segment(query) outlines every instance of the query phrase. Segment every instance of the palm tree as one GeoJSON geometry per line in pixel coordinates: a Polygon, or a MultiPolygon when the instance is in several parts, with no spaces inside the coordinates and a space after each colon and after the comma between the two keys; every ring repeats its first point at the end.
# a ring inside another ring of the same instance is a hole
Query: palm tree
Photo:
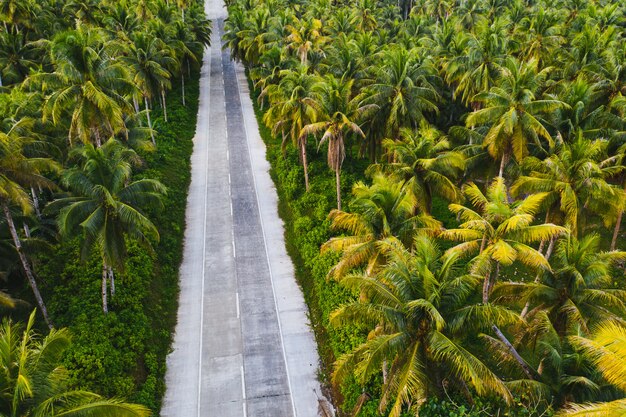
{"type": "Polygon", "coordinates": [[[31,68],[35,68],[35,58],[33,50],[28,43],[27,34],[24,32],[12,33],[7,31],[0,34],[0,87],[7,85],[16,84],[24,80],[31,68]]]}
{"type": "Polygon", "coordinates": [[[379,412],[385,412],[391,404],[390,416],[399,416],[406,406],[413,414],[428,397],[442,393],[444,379],[451,384],[468,385],[480,395],[496,395],[508,400],[511,396],[504,383],[477,357],[470,353],[460,336],[464,328],[478,331],[488,328],[492,319],[502,326],[516,321],[516,316],[496,305],[468,307],[469,299],[480,283],[480,277],[456,274],[456,255],[441,257],[440,249],[428,238],[423,236],[415,239],[412,251],[407,250],[404,245],[393,237],[378,243],[388,261],[374,277],[364,273],[345,276],[340,282],[345,287],[361,296],[330,314],[331,323],[336,326],[353,325],[363,326],[369,333],[368,340],[340,357],[336,362],[333,380],[340,381],[352,370],[358,381],[364,384],[389,363],[389,370],[382,388],[379,412]]]}
{"type": "Polygon", "coordinates": [[[327,76],[313,87],[314,97],[306,102],[313,108],[316,121],[308,124],[303,127],[299,135],[300,138],[305,138],[309,135],[314,135],[324,132],[320,141],[320,146],[328,141],[328,165],[336,174],[337,209],[341,211],[341,192],[340,173],[342,164],[345,158],[345,148],[344,139],[347,134],[353,133],[363,137],[365,136],[359,125],[360,120],[368,110],[374,109],[372,105],[362,105],[359,97],[353,97],[352,92],[353,80],[338,79],[332,76],[327,76]]]}
{"type": "Polygon", "coordinates": [[[542,274],[541,279],[535,283],[504,283],[498,286],[497,293],[520,302],[530,301],[531,308],[529,322],[534,314],[546,314],[556,334],[562,338],[580,329],[585,332],[605,320],[620,320],[626,313],[626,291],[615,287],[611,269],[626,259],[626,252],[601,252],[600,247],[600,235],[590,233],[579,240],[572,236],[559,239],[552,264],[553,271],[542,274]]]}
{"type": "MultiPolygon", "coordinates": [[[[626,353],[626,329],[622,324],[612,321],[607,321],[599,325],[591,338],[587,338],[578,336],[572,337],[572,342],[592,360],[602,373],[605,379],[622,391],[626,390],[626,368],[623,360],[626,353]]],[[[623,416],[626,411],[626,398],[604,403],[573,404],[556,415],[559,417],[616,417],[623,416]]]]}
{"type": "Polygon", "coordinates": [[[537,72],[537,62],[532,60],[527,63],[519,63],[512,59],[508,59],[502,71],[502,78],[499,82],[497,87],[493,87],[487,92],[477,94],[473,100],[486,104],[485,108],[476,111],[467,116],[466,123],[468,127],[488,125],[489,129],[484,139],[484,145],[493,159],[500,159],[499,177],[503,177],[505,166],[511,155],[520,163],[528,153],[528,144],[531,140],[541,149],[540,137],[544,138],[551,147],[553,142],[552,138],[540,119],[540,115],[546,115],[566,104],[554,99],[538,100],[535,95],[547,76],[547,69],[537,72]]]}
{"type": "Polygon", "coordinates": [[[141,32],[134,35],[132,41],[128,46],[129,52],[127,56],[123,57],[123,60],[131,70],[132,78],[136,88],[140,91],[143,98],[148,125],[151,131],[152,142],[156,145],[150,114],[149,102],[157,95],[159,91],[163,92],[165,87],[170,84],[170,73],[167,68],[174,64],[175,60],[172,56],[170,50],[164,42],[151,34],[141,32]]]}
{"type": "Polygon", "coordinates": [[[464,255],[476,255],[472,262],[472,272],[485,277],[483,288],[483,303],[489,302],[489,294],[498,277],[500,266],[508,266],[518,261],[534,269],[542,268],[550,271],[550,266],[542,254],[527,244],[551,239],[567,232],[566,228],[552,224],[532,225],[546,195],[542,193],[532,194],[517,202],[510,202],[507,188],[502,177],[498,177],[489,186],[485,194],[472,182],[463,187],[463,192],[477,211],[459,204],[450,204],[448,208],[464,222],[456,229],[449,229],[442,232],[441,237],[462,242],[449,250],[464,255]]]}
{"type": "Polygon", "coordinates": [[[122,61],[111,59],[115,52],[121,46],[107,39],[101,30],[80,25],[76,29],[58,34],[51,42],[50,49],[54,72],[32,75],[28,81],[42,86],[45,91],[51,91],[44,108],[44,118],[50,117],[56,125],[69,119],[69,143],[76,136],[86,143],[93,142],[99,147],[102,143],[102,139],[125,130],[123,115],[131,109],[130,105],[123,96],[132,89],[130,76],[122,61]]]}
{"type": "MultiPolygon", "coordinates": [[[[470,34],[467,40],[467,49],[451,59],[445,67],[445,75],[448,82],[454,89],[453,98],[460,97],[465,104],[472,104],[474,109],[478,109],[478,103],[474,102],[473,98],[476,94],[490,90],[498,78],[508,50],[508,41],[509,37],[506,31],[507,22],[501,18],[497,18],[492,23],[484,19],[478,22],[475,32],[470,34]]],[[[477,4],[481,2],[475,1],[462,2],[466,5],[471,4],[477,4]]]]}
{"type": "Polygon", "coordinates": [[[32,132],[33,120],[25,118],[19,120],[3,120],[1,125],[0,138],[0,203],[16,250],[22,267],[45,321],[48,326],[52,328],[52,322],[49,317],[46,306],[40,293],[34,273],[25,252],[12,215],[11,206],[18,207],[25,216],[33,213],[33,203],[27,191],[32,187],[44,187],[50,189],[55,185],[41,174],[47,171],[54,171],[59,168],[57,164],[48,158],[34,158],[28,156],[28,146],[39,146],[32,132]]]}
{"type": "Polygon", "coordinates": [[[286,40],[287,42],[286,47],[296,53],[300,60],[302,65],[306,65],[308,61],[309,52],[321,50],[323,46],[329,39],[323,35],[322,28],[322,22],[317,19],[304,19],[300,20],[295,18],[294,23],[285,27],[290,33],[286,40]]]}
{"type": "Polygon", "coordinates": [[[304,126],[314,120],[314,109],[309,103],[316,77],[308,73],[308,68],[302,65],[294,69],[283,70],[279,72],[280,80],[277,84],[268,85],[269,94],[272,104],[264,116],[264,120],[267,126],[272,129],[272,133],[276,134],[280,131],[283,135],[283,147],[285,146],[286,132],[293,143],[297,145],[304,170],[305,186],[307,192],[309,188],[307,153],[307,137],[299,135],[304,126]]]}
{"type": "Polygon", "coordinates": [[[542,161],[533,157],[528,157],[521,166],[530,174],[521,176],[511,189],[512,195],[541,192],[548,193],[546,200],[555,209],[550,211],[552,216],[557,209],[563,214],[562,223],[569,228],[575,237],[583,230],[585,213],[600,215],[608,225],[618,216],[625,193],[618,187],[608,183],[606,179],[619,173],[623,168],[606,156],[607,141],[601,139],[593,141],[585,140],[580,132],[578,138],[572,143],[562,143],[556,153],[542,161]]]}
{"type": "Polygon", "coordinates": [[[252,66],[257,65],[260,57],[267,49],[270,42],[270,36],[268,29],[270,18],[270,14],[268,9],[264,7],[255,7],[252,12],[247,15],[243,22],[243,27],[241,31],[236,34],[239,39],[238,46],[243,52],[242,57],[246,63],[252,66]]]}
{"type": "MultiPolygon", "coordinates": [[[[445,230],[441,233],[441,237],[462,242],[448,250],[448,253],[455,253],[460,256],[475,255],[470,264],[470,272],[483,277],[482,302],[488,305],[491,292],[499,277],[501,266],[510,266],[516,261],[534,269],[542,268],[550,271],[550,265],[541,253],[528,244],[547,240],[567,232],[565,228],[551,224],[532,225],[546,195],[542,194],[531,194],[521,201],[510,203],[507,188],[502,177],[497,177],[487,190],[486,196],[473,182],[462,188],[468,199],[479,211],[457,204],[450,204],[448,208],[464,222],[458,228],[445,230]]],[[[535,374],[495,323],[492,329],[518,363],[528,378],[534,379],[535,374]]]]}
{"type": "Polygon", "coordinates": [[[377,173],[373,178],[371,187],[359,181],[352,187],[353,198],[350,203],[351,213],[333,209],[328,216],[331,221],[331,230],[348,232],[349,234],[331,238],[322,246],[321,251],[331,250],[341,253],[340,261],[328,272],[339,280],[352,268],[367,264],[365,271],[369,275],[373,275],[379,267],[385,264],[385,257],[378,244],[382,240],[393,237],[397,238],[408,248],[412,245],[414,236],[419,233],[434,234],[440,230],[441,223],[426,214],[415,215],[417,200],[408,187],[392,178],[377,173]]]}
{"type": "Polygon", "coordinates": [[[140,162],[138,155],[115,140],[111,139],[100,148],[95,148],[89,144],[72,150],[71,157],[77,159],[80,165],[65,171],[61,182],[75,195],[69,197],[61,198],[51,203],[51,210],[62,206],[58,218],[58,226],[62,235],[71,236],[79,230],[83,236],[82,255],[85,259],[94,247],[99,251],[102,261],[102,293],[103,311],[108,313],[107,290],[107,282],[110,281],[112,296],[115,292],[114,275],[113,270],[123,271],[126,254],[126,237],[130,238],[150,248],[150,241],[156,241],[160,238],[157,229],[154,225],[140,210],[140,206],[147,207],[160,205],[162,195],[166,192],[165,188],[160,182],[150,179],[143,179],[131,182],[132,168],[140,162]]]}
{"type": "Polygon", "coordinates": [[[401,47],[391,47],[380,54],[379,61],[385,64],[376,68],[374,82],[368,87],[367,102],[379,106],[371,122],[373,125],[380,126],[381,133],[384,138],[397,139],[400,128],[416,128],[424,119],[424,113],[438,113],[437,101],[438,95],[436,90],[429,80],[433,76],[434,70],[426,63],[421,63],[408,51],[401,47]]]}
{"type": "Polygon", "coordinates": [[[46,337],[41,337],[33,330],[35,319],[34,310],[26,325],[15,323],[4,317],[0,330],[0,366],[2,370],[0,374],[0,413],[4,416],[43,416],[56,417],[67,416],[120,417],[146,417],[150,415],[150,410],[141,405],[127,403],[117,400],[106,399],[94,393],[70,388],[70,375],[60,362],[71,343],[71,338],[68,329],[52,330],[46,337]]]}
{"type": "Polygon", "coordinates": [[[372,171],[381,171],[393,175],[405,182],[416,198],[417,205],[424,213],[430,213],[433,196],[440,196],[451,202],[457,203],[461,201],[462,195],[459,189],[452,180],[464,171],[465,165],[465,158],[463,154],[454,150],[450,150],[451,145],[448,139],[437,129],[424,123],[419,130],[401,129],[399,141],[388,139],[382,142],[387,151],[389,159],[396,162],[371,165],[367,170],[372,171]]]}

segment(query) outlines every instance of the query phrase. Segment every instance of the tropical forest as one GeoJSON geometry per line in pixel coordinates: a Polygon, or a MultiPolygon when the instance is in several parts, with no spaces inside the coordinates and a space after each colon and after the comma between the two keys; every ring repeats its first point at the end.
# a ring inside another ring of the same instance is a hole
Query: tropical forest
{"type": "Polygon", "coordinates": [[[284,241],[303,294],[320,361],[317,377],[334,410],[321,409],[322,416],[459,417],[620,417],[626,415],[626,226],[622,226],[626,200],[626,3],[612,0],[225,0],[226,20],[208,19],[204,0],[0,0],[0,417],[139,417],[160,415],[166,388],[167,357],[173,349],[185,248],[188,202],[202,81],[209,47],[243,66],[284,224],[284,241]]]}

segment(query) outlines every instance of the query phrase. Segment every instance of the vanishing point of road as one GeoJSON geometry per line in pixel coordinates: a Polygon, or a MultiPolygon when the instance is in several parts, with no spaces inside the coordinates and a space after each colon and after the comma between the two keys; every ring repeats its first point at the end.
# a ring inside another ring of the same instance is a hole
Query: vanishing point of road
{"type": "Polygon", "coordinates": [[[192,176],[187,203],[184,254],[180,272],[180,291],[178,317],[172,353],[167,358],[166,390],[161,417],[313,417],[318,415],[318,398],[321,394],[317,378],[318,360],[314,337],[308,323],[307,311],[302,294],[295,280],[293,266],[286,252],[283,237],[283,225],[277,214],[277,196],[268,172],[269,166],[265,158],[265,147],[260,137],[243,68],[231,60],[229,50],[220,48],[225,12],[221,0],[205,0],[206,14],[213,21],[212,46],[206,49],[201,72],[199,110],[191,164],[192,176]]]}

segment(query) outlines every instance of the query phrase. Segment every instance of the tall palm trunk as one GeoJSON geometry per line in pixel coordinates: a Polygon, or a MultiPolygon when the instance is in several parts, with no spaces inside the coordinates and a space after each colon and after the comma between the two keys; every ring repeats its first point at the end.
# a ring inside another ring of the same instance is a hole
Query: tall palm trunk
{"type": "Polygon", "coordinates": [[[44,302],[39,290],[31,267],[24,253],[10,210],[6,201],[2,201],[2,207],[16,250],[30,286],[46,323],[51,330],[53,325],[50,319],[44,302]]]}
{"type": "Polygon", "coordinates": [[[110,289],[111,297],[112,299],[115,295],[116,288],[115,285],[115,277],[114,273],[113,268],[109,266],[108,269],[108,276],[110,285],[110,289]]]}
{"type": "Polygon", "coordinates": [[[519,354],[515,348],[497,326],[493,323],[492,329],[496,334],[498,338],[507,348],[511,354],[518,363],[526,375],[529,379],[533,380],[535,379],[534,375],[535,373],[519,354]]]}
{"type": "Polygon", "coordinates": [[[33,199],[33,203],[35,210],[36,215],[40,220],[41,218],[41,213],[39,205],[39,201],[37,193],[33,187],[31,187],[31,194],[33,199]]]}
{"type": "Polygon", "coordinates": [[[169,121],[167,119],[167,112],[166,101],[165,92],[164,88],[161,88],[162,107],[163,108],[164,120],[165,122],[169,121]]]}
{"type": "Polygon", "coordinates": [[[499,176],[500,178],[504,178],[503,175],[506,164],[507,156],[506,151],[502,156],[499,171],[499,176]]]}
{"type": "MultiPolygon", "coordinates": [[[[518,363],[528,378],[532,380],[535,379],[533,371],[523,358],[519,354],[516,349],[501,331],[496,324],[492,324],[491,327],[500,341],[504,344],[509,352],[518,363]]],[[[495,283],[499,275],[500,265],[497,261],[495,275],[492,280],[489,274],[487,275],[483,286],[483,303],[488,305],[490,291],[493,283],[495,283]]]]}
{"type": "Polygon", "coordinates": [[[336,181],[337,204],[337,209],[339,210],[343,209],[341,207],[341,196],[340,177],[340,167],[337,167],[335,171],[336,181]]]}
{"type": "MultiPolygon", "coordinates": [[[[610,249],[611,251],[615,250],[618,236],[619,236],[620,229],[621,227],[621,223],[624,211],[625,210],[621,209],[618,216],[614,230],[611,243],[610,249]]],[[[624,183],[624,191],[626,191],[626,180],[624,183]]]]}
{"type": "Polygon", "coordinates": [[[185,79],[183,71],[181,71],[181,75],[182,93],[182,102],[183,106],[186,106],[185,93],[185,79]]]}
{"type": "Polygon", "coordinates": [[[102,301],[102,306],[104,314],[108,313],[108,297],[107,290],[108,284],[108,267],[106,263],[103,258],[102,267],[102,281],[101,285],[102,301]]]}
{"type": "Polygon", "coordinates": [[[152,142],[156,147],[156,143],[152,126],[150,114],[150,110],[149,108],[147,96],[144,96],[144,101],[147,118],[148,126],[150,130],[151,138],[152,142]]]}
{"type": "Polygon", "coordinates": [[[309,185],[308,166],[307,156],[306,145],[306,140],[301,140],[300,143],[301,153],[304,171],[305,185],[305,189],[308,193],[309,189],[309,185]]]}

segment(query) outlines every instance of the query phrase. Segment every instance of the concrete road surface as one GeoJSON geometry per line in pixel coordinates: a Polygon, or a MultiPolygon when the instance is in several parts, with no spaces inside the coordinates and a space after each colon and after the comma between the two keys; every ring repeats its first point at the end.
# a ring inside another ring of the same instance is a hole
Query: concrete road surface
{"type": "Polygon", "coordinates": [[[298,417],[317,416],[320,386],[317,380],[318,357],[302,294],[295,281],[293,266],[285,251],[282,221],[278,218],[276,193],[268,173],[269,166],[265,158],[265,147],[260,137],[242,66],[231,61],[229,51],[220,49],[225,11],[221,0],[205,0],[207,16],[213,20],[212,47],[206,51],[201,72],[199,114],[192,158],[192,178],[187,203],[184,257],[180,272],[180,292],[178,318],[172,352],[167,358],[166,391],[161,417],[237,417],[241,416],[298,417]]]}

